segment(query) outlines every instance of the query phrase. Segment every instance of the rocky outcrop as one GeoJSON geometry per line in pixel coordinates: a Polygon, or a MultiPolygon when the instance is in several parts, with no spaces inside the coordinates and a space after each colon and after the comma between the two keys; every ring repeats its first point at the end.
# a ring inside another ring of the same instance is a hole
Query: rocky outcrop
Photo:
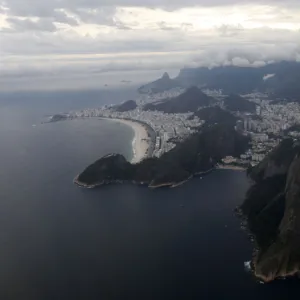
{"type": "Polygon", "coordinates": [[[145,85],[141,86],[138,90],[139,93],[144,94],[158,93],[162,92],[178,87],[182,86],[181,85],[177,80],[171,79],[168,73],[164,73],[162,77],[159,79],[155,81],[145,85]]]}
{"type": "Polygon", "coordinates": [[[256,182],[278,175],[286,175],[292,161],[299,150],[299,146],[295,145],[293,139],[285,139],[279,144],[277,148],[276,148],[259,164],[255,167],[249,170],[249,176],[256,182]]]}
{"type": "Polygon", "coordinates": [[[256,276],[265,281],[268,282],[281,277],[285,277],[297,274],[300,270],[300,166],[299,145],[291,141],[284,141],[281,145],[270,154],[266,159],[255,171],[259,170],[260,177],[255,174],[257,180],[255,185],[250,188],[246,199],[242,207],[243,212],[247,216],[249,228],[255,236],[259,250],[253,261],[256,276]],[[280,158],[279,153],[285,157],[280,158]],[[292,153],[294,157],[291,159],[292,153]]]}
{"type": "Polygon", "coordinates": [[[122,155],[116,154],[107,155],[85,169],[73,182],[83,187],[94,187],[114,183],[127,181],[145,185],[152,187],[175,186],[183,183],[196,174],[210,170],[224,157],[229,155],[238,156],[248,148],[249,139],[239,134],[232,128],[220,124],[218,125],[205,127],[202,131],[190,137],[159,158],[148,158],[136,164],[129,163],[122,155]]]}
{"type": "Polygon", "coordinates": [[[123,155],[117,154],[111,154],[105,156],[98,160],[94,163],[89,166],[80,174],[74,179],[74,183],[82,187],[91,188],[116,182],[117,181],[130,180],[134,171],[134,166],[127,161],[123,155]]]}

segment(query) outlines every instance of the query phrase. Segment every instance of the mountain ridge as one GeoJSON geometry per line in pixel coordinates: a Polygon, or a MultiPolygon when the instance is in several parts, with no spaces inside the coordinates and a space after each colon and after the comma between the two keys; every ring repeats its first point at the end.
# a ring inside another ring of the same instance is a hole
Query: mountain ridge
{"type": "Polygon", "coordinates": [[[209,171],[224,157],[229,155],[238,156],[248,148],[249,139],[235,131],[232,127],[222,124],[205,126],[197,133],[191,136],[184,141],[176,145],[176,147],[170,151],[165,153],[159,158],[148,158],[137,164],[130,164],[122,155],[116,154],[112,154],[105,156],[88,167],[80,174],[75,178],[74,182],[83,187],[94,187],[126,181],[146,185],[149,187],[176,186],[188,180],[196,174],[209,171]]]}
{"type": "Polygon", "coordinates": [[[285,61],[273,63],[260,67],[249,67],[227,66],[223,66],[212,68],[201,67],[197,68],[189,68],[181,69],[179,75],[175,78],[185,87],[192,85],[204,86],[211,89],[222,89],[225,94],[229,94],[233,93],[238,94],[246,94],[255,91],[270,93],[275,96],[288,98],[289,100],[298,99],[299,101],[300,88],[298,83],[300,79],[300,62],[285,61]],[[271,78],[264,80],[265,76],[269,74],[274,74],[271,78]]]}
{"type": "Polygon", "coordinates": [[[138,90],[142,93],[161,92],[177,87],[182,87],[187,88],[193,86],[204,87],[210,89],[221,89],[226,94],[248,94],[254,92],[261,92],[270,94],[276,98],[284,98],[290,101],[299,101],[300,97],[300,62],[288,61],[281,61],[268,64],[259,67],[221,66],[210,68],[206,67],[190,68],[185,68],[181,69],[177,77],[171,80],[168,75],[143,86],[138,90]]]}
{"type": "Polygon", "coordinates": [[[193,86],[185,90],[185,92],[176,97],[162,100],[152,103],[148,104],[143,107],[144,110],[154,110],[161,111],[165,113],[179,113],[196,112],[200,107],[207,106],[215,102],[215,99],[203,93],[199,88],[193,86]]]}
{"type": "Polygon", "coordinates": [[[168,73],[166,72],[165,72],[162,77],[150,83],[144,85],[137,89],[140,94],[150,94],[163,92],[181,86],[180,82],[175,79],[171,79],[168,73]]]}

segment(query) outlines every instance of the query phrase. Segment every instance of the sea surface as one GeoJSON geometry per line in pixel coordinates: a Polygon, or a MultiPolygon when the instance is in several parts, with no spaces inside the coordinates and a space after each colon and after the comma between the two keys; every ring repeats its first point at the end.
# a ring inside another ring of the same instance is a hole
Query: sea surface
{"type": "Polygon", "coordinates": [[[252,245],[239,227],[239,221],[233,216],[233,209],[242,202],[249,183],[244,172],[224,170],[215,172],[201,179],[195,179],[176,189],[151,190],[131,185],[109,186],[101,189],[87,190],[77,188],[72,182],[73,178],[89,164],[107,153],[114,152],[122,153],[128,158],[132,157],[131,141],[134,134],[129,127],[96,119],[67,121],[40,125],[45,115],[88,107],[96,107],[109,103],[117,103],[135,96],[133,91],[100,91],[73,93],[21,93],[0,95],[0,299],[7,300],[95,300],[151,299],[156,300],[183,299],[288,299],[299,294],[299,283],[295,281],[283,281],[267,285],[259,284],[244,269],[244,262],[251,259],[252,245]]]}

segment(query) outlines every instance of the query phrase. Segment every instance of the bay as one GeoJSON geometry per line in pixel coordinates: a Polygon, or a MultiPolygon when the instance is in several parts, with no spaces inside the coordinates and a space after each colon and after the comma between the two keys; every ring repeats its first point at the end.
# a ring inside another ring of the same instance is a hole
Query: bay
{"type": "Polygon", "coordinates": [[[242,202],[249,184],[245,173],[226,170],[215,172],[201,179],[195,179],[176,189],[151,190],[131,185],[109,186],[101,189],[89,190],[80,189],[73,185],[72,180],[84,168],[93,161],[110,152],[122,153],[128,158],[132,156],[131,141],[134,135],[130,128],[115,123],[96,120],[79,120],[40,125],[40,121],[46,114],[88,107],[96,107],[106,103],[116,103],[126,100],[124,91],[111,93],[97,93],[93,99],[83,93],[74,100],[74,95],[49,94],[40,96],[2,95],[0,103],[0,241],[0,299],[26,299],[30,300],[75,299],[217,299],[287,299],[287,292],[291,295],[299,291],[298,282],[284,281],[268,285],[258,284],[244,269],[243,263],[251,258],[252,246],[239,227],[239,220],[234,217],[233,208],[242,202]]]}

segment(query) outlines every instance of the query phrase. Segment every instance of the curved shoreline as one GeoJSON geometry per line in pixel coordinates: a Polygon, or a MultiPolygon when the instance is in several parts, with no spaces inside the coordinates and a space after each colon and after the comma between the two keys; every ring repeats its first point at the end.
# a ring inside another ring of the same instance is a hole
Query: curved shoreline
{"type": "Polygon", "coordinates": [[[216,169],[223,170],[227,170],[242,171],[247,171],[247,168],[242,166],[232,165],[224,165],[218,164],[216,167],[216,169]]]}
{"type": "Polygon", "coordinates": [[[117,184],[130,183],[135,185],[144,186],[146,185],[149,189],[170,188],[176,188],[183,185],[189,181],[193,179],[198,177],[207,175],[216,169],[214,168],[213,168],[206,171],[201,172],[190,175],[188,178],[182,181],[178,182],[169,182],[153,185],[152,182],[142,182],[127,180],[119,180],[105,181],[97,183],[90,185],[82,182],[78,180],[80,174],[79,174],[73,179],[73,183],[79,187],[83,188],[92,189],[106,185],[117,184]]]}
{"type": "Polygon", "coordinates": [[[111,118],[100,117],[99,119],[111,121],[120,123],[130,127],[134,132],[134,137],[132,141],[132,145],[133,157],[131,161],[132,164],[136,164],[148,157],[151,157],[150,149],[151,143],[150,132],[149,134],[148,130],[141,122],[134,120],[125,119],[111,118]]]}

